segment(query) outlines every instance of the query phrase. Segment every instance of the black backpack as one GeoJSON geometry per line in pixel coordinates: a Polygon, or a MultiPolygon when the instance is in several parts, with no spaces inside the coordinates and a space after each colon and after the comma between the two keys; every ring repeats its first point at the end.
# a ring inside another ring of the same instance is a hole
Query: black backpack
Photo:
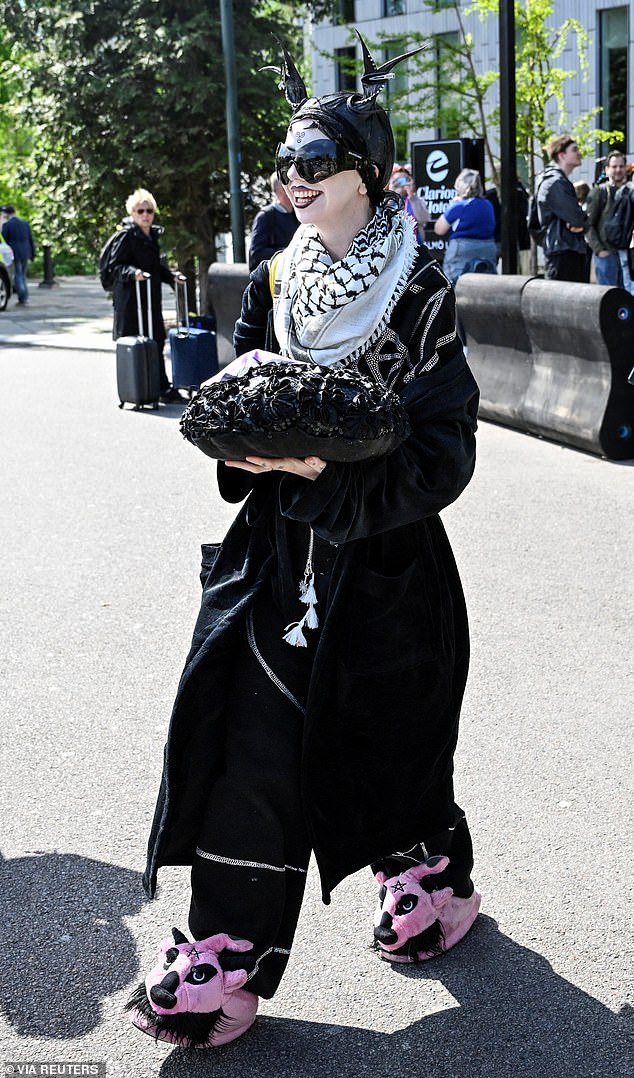
{"type": "Polygon", "coordinates": [[[538,185],[534,195],[530,197],[527,219],[527,228],[530,236],[537,246],[543,246],[547,231],[547,226],[543,225],[540,218],[538,208],[538,195],[542,180],[538,185]]]}
{"type": "Polygon", "coordinates": [[[119,233],[115,232],[105,243],[100,253],[99,260],[99,274],[101,285],[105,291],[111,291],[114,284],[114,273],[109,264],[111,248],[115,239],[119,233]]]}
{"type": "Polygon", "coordinates": [[[100,253],[99,260],[99,275],[101,284],[104,290],[108,292],[112,291],[115,281],[115,274],[113,269],[110,265],[110,254],[114,242],[126,228],[125,224],[117,229],[109,238],[104,245],[100,253]]]}
{"type": "Polygon", "coordinates": [[[605,239],[608,245],[616,250],[624,250],[629,248],[634,228],[634,203],[631,190],[627,189],[622,192],[620,197],[616,199],[613,211],[604,228],[605,239]]]}

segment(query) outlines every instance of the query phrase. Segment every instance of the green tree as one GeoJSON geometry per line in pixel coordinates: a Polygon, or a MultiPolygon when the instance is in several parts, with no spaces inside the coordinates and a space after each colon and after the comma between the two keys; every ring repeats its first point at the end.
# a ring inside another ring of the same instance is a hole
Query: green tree
{"type": "MultiPolygon", "coordinates": [[[[438,128],[448,137],[467,136],[484,138],[488,175],[499,188],[499,155],[493,148],[499,141],[499,107],[494,104],[493,88],[500,78],[498,70],[478,71],[474,36],[466,21],[475,14],[481,21],[499,14],[499,0],[473,0],[467,9],[457,0],[423,0],[430,13],[444,7],[454,11],[458,30],[454,34],[439,35],[423,58],[409,62],[414,69],[408,91],[408,109],[417,114],[417,126],[438,128]]],[[[575,79],[587,80],[590,37],[579,20],[569,17],[558,28],[551,25],[555,0],[515,0],[516,52],[517,151],[525,160],[529,182],[533,183],[537,164],[545,160],[543,147],[556,130],[565,130],[569,123],[564,100],[565,83],[575,79]],[[578,69],[566,69],[556,63],[573,42],[576,49],[578,69]]],[[[585,153],[591,152],[597,141],[614,141],[623,136],[619,131],[608,132],[592,125],[600,107],[576,118],[569,127],[585,153]]],[[[410,45],[424,42],[422,35],[412,34],[407,41],[410,45]]]]}
{"type": "MultiPolygon", "coordinates": [[[[215,236],[228,228],[228,170],[225,117],[225,82],[218,0],[73,0],[72,5],[56,0],[12,0],[10,18],[3,0],[5,36],[14,78],[22,86],[12,105],[12,123],[37,133],[11,175],[33,205],[33,224],[58,248],[96,253],[122,213],[126,196],[137,186],[148,186],[157,199],[166,231],[166,245],[183,269],[197,261],[204,290],[207,264],[215,258],[215,236]]],[[[248,202],[254,178],[271,172],[274,143],[287,124],[288,109],[271,73],[258,70],[277,58],[278,51],[270,32],[275,31],[294,44],[298,35],[289,6],[269,0],[241,0],[239,15],[235,20],[236,58],[241,119],[241,162],[248,202]]]]}
{"type": "MultiPolygon", "coordinates": [[[[532,190],[536,173],[548,159],[544,147],[557,131],[571,130],[584,154],[592,154],[598,141],[616,141],[623,137],[620,131],[607,131],[594,125],[594,120],[602,111],[599,106],[570,120],[565,105],[565,85],[572,80],[588,81],[588,58],[591,36],[578,18],[567,18],[558,27],[550,24],[554,13],[554,0],[515,0],[516,51],[517,151],[526,161],[529,184],[532,190]],[[559,63],[565,51],[573,44],[576,51],[577,69],[563,68],[559,63]]],[[[499,13],[499,0],[472,0],[470,11],[475,11],[482,18],[499,13]]],[[[495,111],[495,122],[499,121],[499,110],[495,111]]]]}

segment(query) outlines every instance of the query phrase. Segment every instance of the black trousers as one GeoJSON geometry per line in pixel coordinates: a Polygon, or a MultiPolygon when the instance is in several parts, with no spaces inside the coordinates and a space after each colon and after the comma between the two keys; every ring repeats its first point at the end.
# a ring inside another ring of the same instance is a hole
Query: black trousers
{"type": "MultiPolygon", "coordinates": [[[[287,965],[302,904],[311,849],[301,795],[300,772],[306,696],[319,629],[307,633],[308,648],[291,647],[281,638],[290,613],[281,611],[269,590],[259,596],[247,617],[228,675],[230,688],[223,773],[213,786],[199,834],[198,848],[192,870],[189,927],[194,939],[202,939],[222,931],[248,940],[254,945],[246,964],[251,974],[245,988],[268,999],[275,993],[287,965]]],[[[473,892],[470,874],[473,862],[471,840],[463,812],[454,804],[452,779],[447,777],[442,787],[429,793],[436,813],[441,803],[453,806],[454,825],[440,835],[421,835],[421,843],[410,851],[402,851],[371,866],[374,873],[380,868],[392,875],[435,853],[445,853],[452,859],[448,870],[434,878],[435,886],[453,886],[456,894],[465,897],[473,892]]],[[[371,939],[370,918],[367,931],[371,939]]]]}
{"type": "Polygon", "coordinates": [[[545,259],[545,279],[584,283],[588,282],[586,256],[582,253],[571,251],[564,251],[548,255],[545,259]]]}
{"type": "Polygon", "coordinates": [[[245,988],[269,999],[277,988],[287,964],[302,903],[311,849],[304,821],[300,784],[300,770],[306,694],[315,645],[296,649],[282,640],[285,622],[270,593],[259,597],[248,615],[229,675],[230,685],[224,772],[211,791],[191,875],[192,893],[188,927],[197,940],[221,931],[248,939],[254,946],[255,967],[245,988]]]}

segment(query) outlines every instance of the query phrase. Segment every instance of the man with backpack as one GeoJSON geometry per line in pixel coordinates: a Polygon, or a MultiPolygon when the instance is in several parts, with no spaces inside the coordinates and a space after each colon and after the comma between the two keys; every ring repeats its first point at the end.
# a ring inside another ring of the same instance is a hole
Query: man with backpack
{"type": "Polygon", "coordinates": [[[632,292],[633,287],[629,264],[629,251],[634,223],[634,187],[627,181],[626,158],[621,151],[614,150],[608,154],[604,166],[606,181],[593,188],[588,195],[587,210],[590,226],[586,235],[586,241],[593,251],[593,260],[597,283],[601,285],[618,285],[632,292]]]}
{"type": "Polygon", "coordinates": [[[574,139],[569,135],[564,134],[553,138],[546,147],[552,163],[548,165],[538,179],[535,198],[539,221],[543,230],[543,244],[545,259],[545,275],[546,279],[582,282],[586,281],[586,262],[584,233],[588,219],[577,199],[574,187],[569,178],[571,172],[581,164],[582,159],[580,151],[574,139]]]}

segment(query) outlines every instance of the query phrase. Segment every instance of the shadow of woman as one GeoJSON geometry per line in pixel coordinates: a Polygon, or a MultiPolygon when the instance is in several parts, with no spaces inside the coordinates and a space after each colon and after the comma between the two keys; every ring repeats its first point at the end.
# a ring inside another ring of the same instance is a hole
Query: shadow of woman
{"type": "Polygon", "coordinates": [[[0,924],[2,928],[1,996],[0,1003],[9,1022],[19,1034],[65,1039],[88,1033],[100,1024],[102,1000],[136,978],[139,968],[135,942],[121,918],[137,913],[144,901],[140,874],[120,867],[72,854],[44,853],[4,860],[0,854],[0,924]]]}
{"type": "Polygon", "coordinates": [[[390,977],[410,978],[412,997],[425,995],[425,981],[440,981],[456,1000],[456,1006],[443,1009],[390,1034],[361,1028],[266,1017],[259,1018],[252,1030],[234,1044],[210,1053],[174,1049],[161,1066],[160,1078],[194,1078],[231,1072],[231,1078],[249,1078],[264,1072],[271,1078],[285,1078],[294,1073],[306,1078],[354,1078],[379,1074],[457,1078],[585,1078],[596,1076],[623,1078],[632,1073],[631,1046],[623,1019],[555,973],[545,958],[501,934],[492,918],[481,917],[467,940],[441,959],[413,967],[385,966],[385,1010],[390,1009],[390,977]]]}

